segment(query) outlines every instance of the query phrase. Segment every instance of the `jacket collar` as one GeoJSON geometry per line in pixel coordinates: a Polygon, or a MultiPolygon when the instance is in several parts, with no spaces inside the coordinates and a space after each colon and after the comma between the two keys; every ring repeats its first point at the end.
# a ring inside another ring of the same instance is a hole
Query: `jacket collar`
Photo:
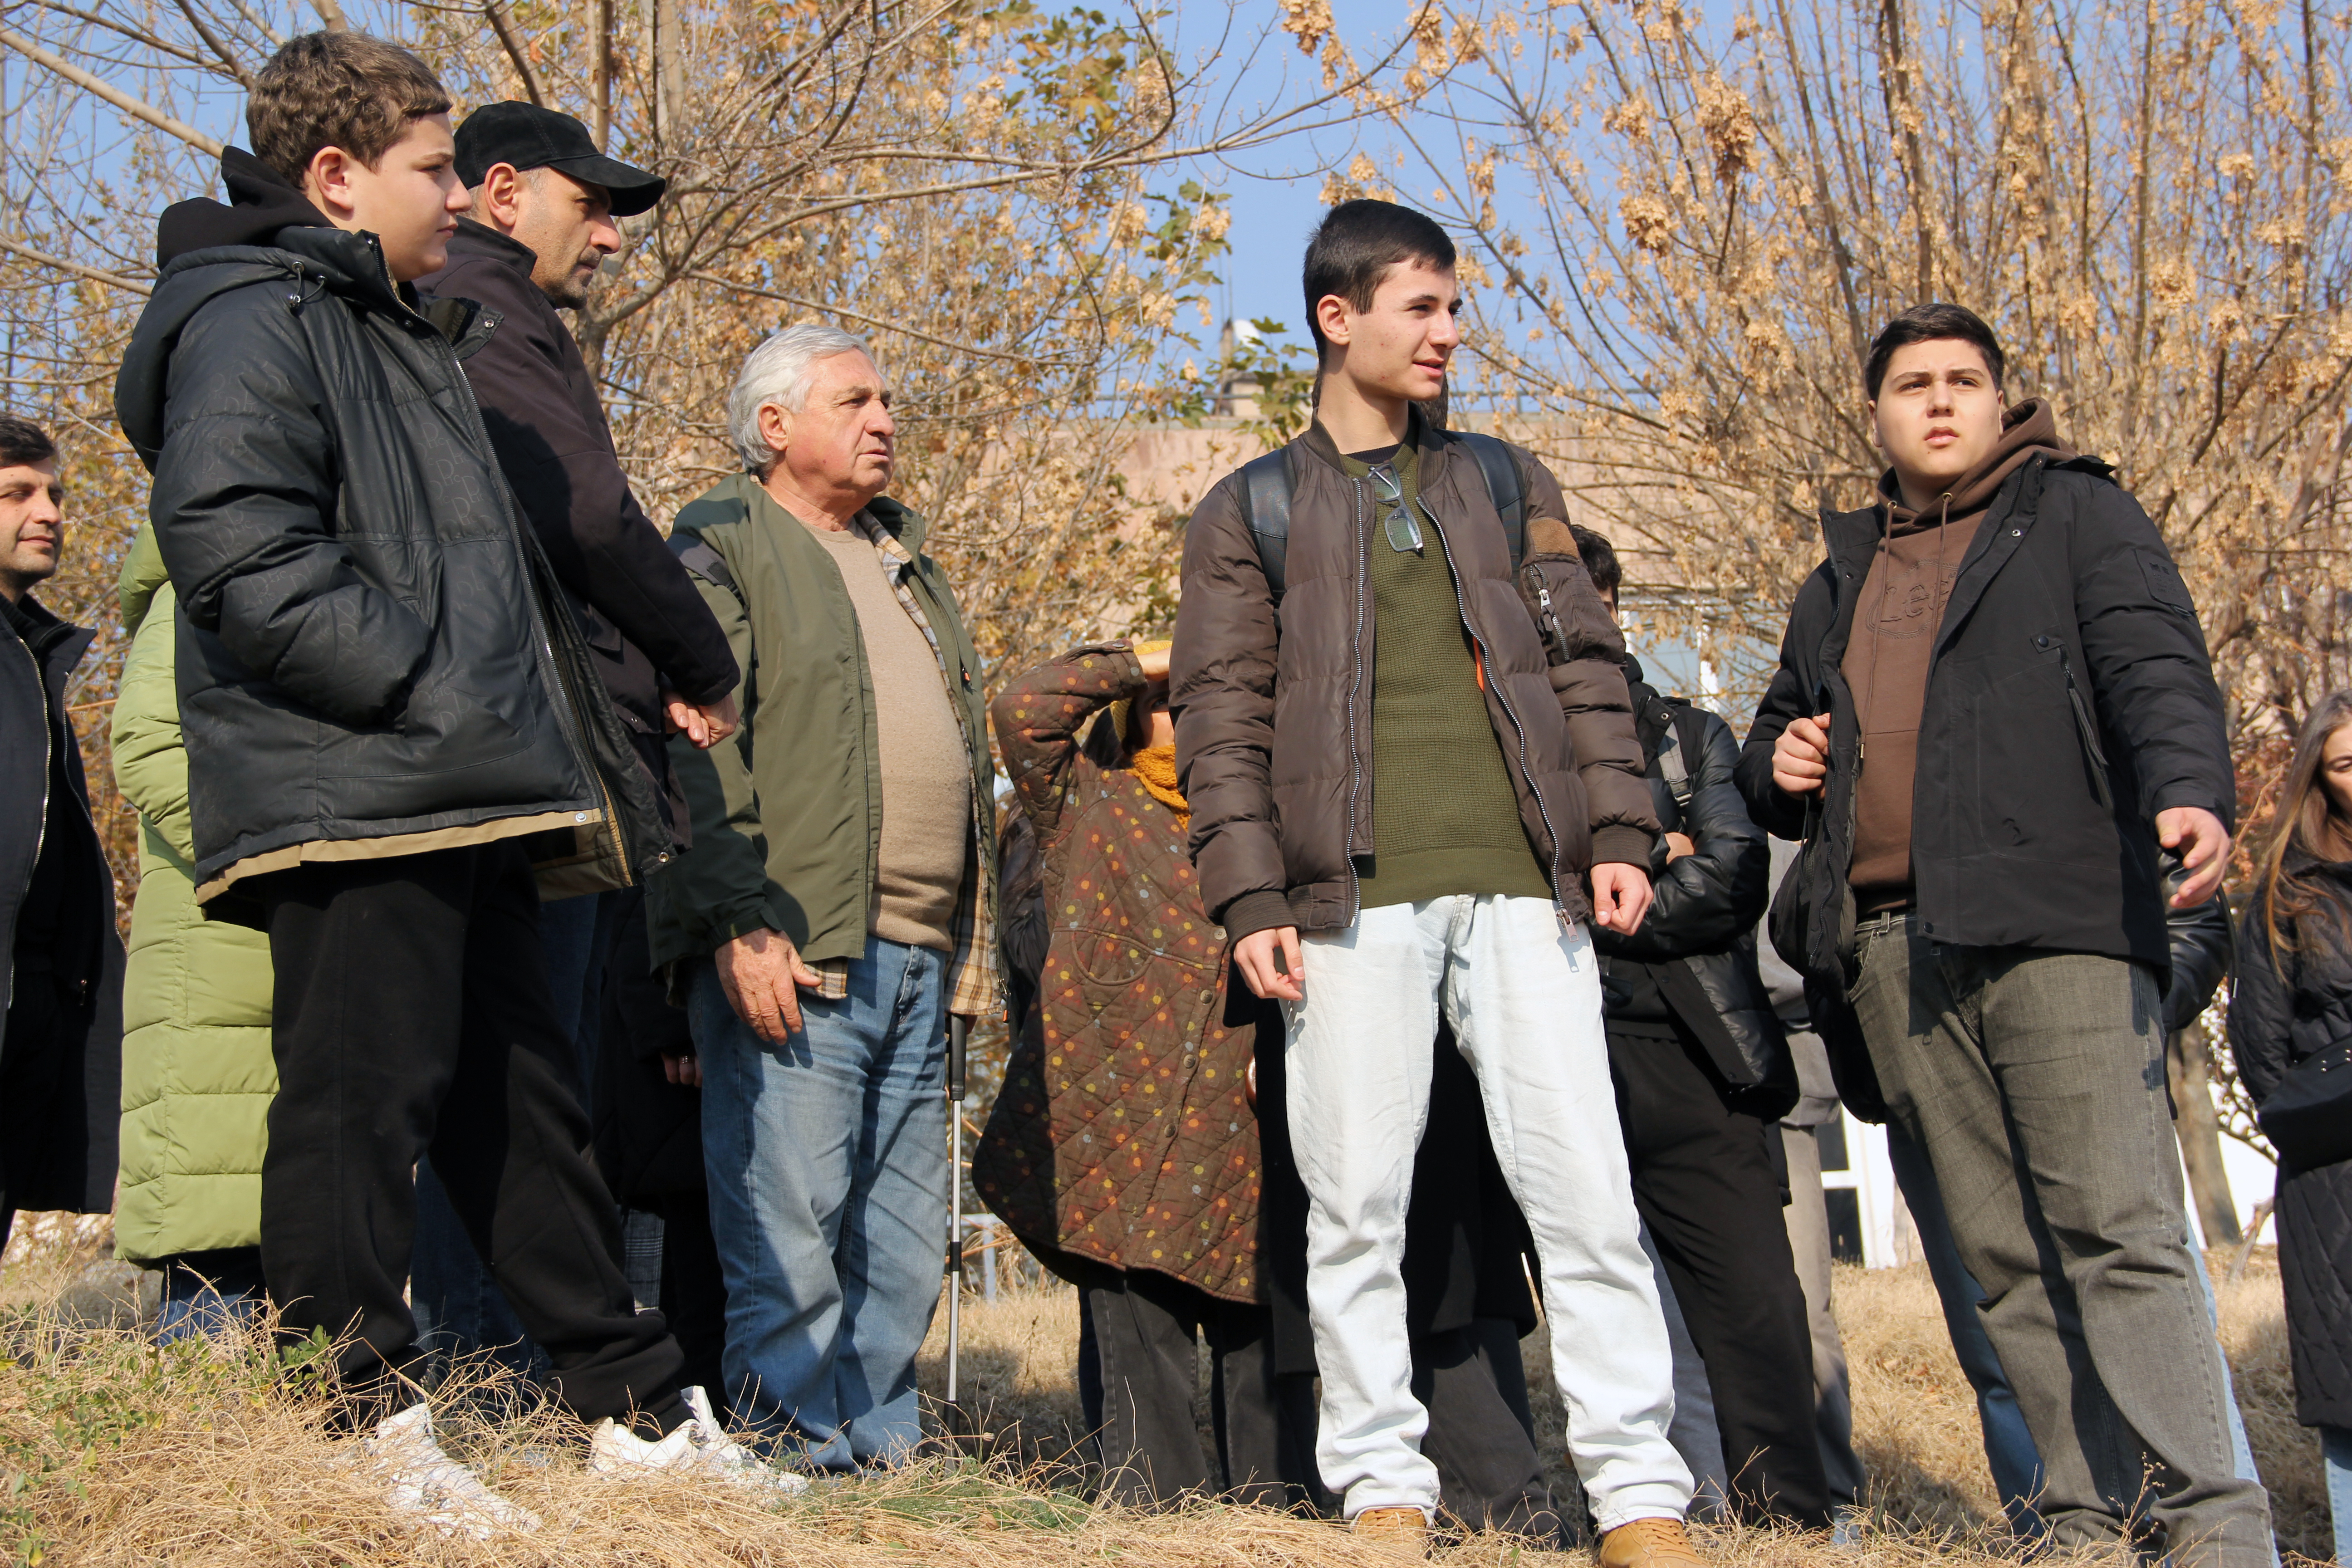
{"type": "MultiPolygon", "coordinates": [[[[928,522],[920,514],[886,495],[872,500],[864,510],[911,555],[919,557],[928,533],[928,522]]],[[[762,508],[773,509],[782,518],[798,521],[768,493],[757,476],[745,471],[720,481],[694,504],[698,505],[704,501],[736,502],[747,519],[759,515],[762,508]]]]}
{"type": "Polygon", "coordinates": [[[539,262],[537,253],[520,242],[471,218],[459,217],[457,233],[448,245],[449,264],[453,265],[461,258],[484,259],[514,269],[528,279],[539,262]]]}
{"type": "MultiPolygon", "coordinates": [[[[1440,478],[1452,438],[1449,433],[1428,426],[1418,405],[1409,405],[1406,441],[1416,448],[1416,489],[1426,495],[1440,478]]],[[[1326,428],[1318,418],[1292,444],[1314,455],[1336,474],[1343,474],[1342,455],[1326,428]]]]}

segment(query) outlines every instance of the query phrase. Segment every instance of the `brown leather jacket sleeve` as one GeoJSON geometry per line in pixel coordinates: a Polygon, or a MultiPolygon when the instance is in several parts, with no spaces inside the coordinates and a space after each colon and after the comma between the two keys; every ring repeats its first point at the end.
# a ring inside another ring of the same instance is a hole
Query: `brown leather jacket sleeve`
{"type": "Polygon", "coordinates": [[[1276,663],[1276,623],[1272,595],[1255,544],[1235,501],[1234,479],[1213,488],[1188,524],[1182,565],[1182,590],[1170,663],[1180,784],[1192,811],[1189,841],[1203,901],[1213,918],[1223,919],[1228,906],[1247,894],[1286,890],[1286,872],[1275,817],[1271,780],[1276,663]]]}
{"type": "Polygon", "coordinates": [[[1549,677],[1563,712],[1589,806],[1592,863],[1621,862],[1648,868],[1659,826],[1648,784],[1623,668],[1625,647],[1620,629],[1570,544],[1562,562],[1550,562],[1542,543],[1548,520],[1563,533],[1568,511],[1559,483],[1545,465],[1531,459],[1525,465],[1530,562],[1544,554],[1554,609],[1567,643],[1568,660],[1552,665],[1549,677]]]}

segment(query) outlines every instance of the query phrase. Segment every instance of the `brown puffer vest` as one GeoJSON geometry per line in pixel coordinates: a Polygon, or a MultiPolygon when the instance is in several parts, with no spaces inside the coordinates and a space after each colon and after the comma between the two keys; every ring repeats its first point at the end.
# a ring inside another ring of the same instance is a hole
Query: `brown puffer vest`
{"type": "MultiPolygon", "coordinates": [[[[1190,840],[1204,900],[1234,941],[1269,926],[1345,929],[1359,912],[1353,857],[1371,853],[1373,611],[1366,552],[1376,526],[1370,489],[1348,478],[1319,424],[1286,447],[1294,482],[1284,594],[1277,604],[1269,587],[1235,475],[1214,487],[1189,522],[1171,670],[1180,778],[1193,812],[1190,840]]],[[[1646,865],[1656,827],[1631,710],[1620,634],[1576,554],[1538,548],[1568,511],[1558,482],[1530,453],[1513,447],[1527,500],[1531,552],[1515,573],[1502,521],[1473,456],[1415,416],[1420,500],[1433,519],[1457,580],[1465,624],[1482,654],[1487,715],[1508,759],[1523,826],[1551,874],[1558,903],[1572,921],[1591,914],[1581,877],[1597,861],[1646,865]]]]}

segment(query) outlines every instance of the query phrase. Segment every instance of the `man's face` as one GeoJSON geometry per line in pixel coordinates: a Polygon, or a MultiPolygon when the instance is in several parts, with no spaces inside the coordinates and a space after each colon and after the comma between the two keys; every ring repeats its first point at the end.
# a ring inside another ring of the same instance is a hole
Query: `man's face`
{"type": "Polygon", "coordinates": [[[40,462],[0,468],[0,592],[12,603],[58,569],[62,544],[62,489],[54,458],[40,462]]]}
{"type": "Polygon", "coordinates": [[[618,252],[624,241],[611,213],[610,195],[604,187],[578,181],[555,169],[543,167],[518,174],[508,165],[494,165],[478,190],[477,214],[531,250],[538,258],[531,280],[556,307],[576,309],[586,305],[588,287],[604,258],[618,252]]]}
{"type": "Polygon", "coordinates": [[[406,283],[439,269],[446,263],[447,240],[456,233],[457,216],[469,209],[472,198],[456,174],[454,136],[447,113],[415,119],[372,169],[331,146],[314,156],[305,181],[305,193],[338,227],[371,232],[378,237],[394,279],[406,283]]]}
{"type": "Polygon", "coordinates": [[[1903,346],[1891,357],[1876,399],[1869,405],[1877,438],[1910,499],[1939,496],[1979,466],[1999,442],[2005,405],[1979,348],[1963,340],[1933,340],[1903,346]]]}
{"type": "Polygon", "coordinates": [[[1343,374],[1365,393],[1381,397],[1424,403],[1444,389],[1448,362],[1461,340],[1454,319],[1460,293],[1454,269],[1415,261],[1391,267],[1375,289],[1370,308],[1360,313],[1335,294],[1318,302],[1318,321],[1328,342],[1346,348],[1343,374]]]}
{"type": "Polygon", "coordinates": [[[808,395],[801,409],[787,411],[772,405],[761,410],[761,428],[794,486],[803,493],[822,500],[855,499],[859,506],[883,492],[894,468],[895,423],[889,408],[890,395],[877,368],[865,353],[840,353],[816,363],[808,395]]]}

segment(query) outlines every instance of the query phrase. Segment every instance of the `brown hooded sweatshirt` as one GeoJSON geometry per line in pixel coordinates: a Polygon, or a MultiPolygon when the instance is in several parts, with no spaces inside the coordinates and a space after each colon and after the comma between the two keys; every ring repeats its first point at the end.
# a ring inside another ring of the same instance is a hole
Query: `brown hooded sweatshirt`
{"type": "Polygon", "coordinates": [[[1864,749],[1855,795],[1855,829],[1849,879],[1862,915],[1906,906],[1913,900],[1910,849],[1917,739],[1932,655],[1946,605],[1975,533],[2002,483],[2037,451],[2059,460],[2076,455],[2058,438],[2051,406],[2037,397],[2007,410],[2001,437],[1981,463],[1923,512],[1906,507],[1891,468],[1879,483],[1885,536],[1864,583],[1842,668],[1857,707],[1864,749]]]}

